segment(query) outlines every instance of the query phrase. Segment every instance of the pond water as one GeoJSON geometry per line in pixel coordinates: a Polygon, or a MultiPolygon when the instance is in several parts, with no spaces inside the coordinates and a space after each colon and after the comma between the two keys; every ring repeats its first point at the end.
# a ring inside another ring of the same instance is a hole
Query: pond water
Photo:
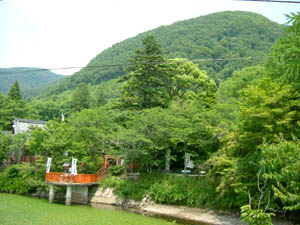
{"type": "Polygon", "coordinates": [[[160,218],[170,222],[176,221],[176,225],[207,225],[209,224],[201,223],[197,222],[188,220],[180,219],[168,216],[155,215],[151,215],[143,212],[142,210],[131,208],[124,208],[120,206],[116,206],[104,204],[94,203],[90,203],[90,205],[92,208],[96,208],[100,209],[116,211],[125,211],[133,213],[142,214],[142,215],[156,218],[160,218]]]}
{"type": "MultiPolygon", "coordinates": [[[[69,206],[56,201],[52,204],[49,203],[47,199],[35,198],[27,196],[21,196],[17,195],[0,193],[0,224],[6,225],[11,224],[26,225],[30,224],[49,225],[85,225],[89,224],[116,225],[171,225],[176,224],[165,220],[166,219],[151,218],[122,210],[118,207],[114,207],[97,205],[97,209],[87,205],[81,205],[73,204],[69,206]]],[[[183,224],[185,224],[180,222],[175,225],[183,224]]],[[[188,225],[192,223],[184,223],[188,225]]]]}

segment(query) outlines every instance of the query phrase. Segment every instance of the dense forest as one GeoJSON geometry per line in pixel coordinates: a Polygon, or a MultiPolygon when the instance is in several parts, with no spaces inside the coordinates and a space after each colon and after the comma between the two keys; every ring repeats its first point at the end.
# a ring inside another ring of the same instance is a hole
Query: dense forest
{"type": "Polygon", "coordinates": [[[26,98],[34,97],[38,96],[41,92],[52,84],[56,82],[61,79],[65,78],[64,76],[56,74],[50,71],[39,68],[21,67],[16,68],[0,68],[0,93],[4,94],[8,94],[9,89],[15,81],[19,82],[21,92],[23,97],[26,98]]]}
{"type": "MultiPolygon", "coordinates": [[[[94,173],[103,162],[102,154],[109,154],[123,158],[128,168],[129,162],[139,166],[134,169],[145,174],[137,181],[108,178],[105,185],[114,186],[119,196],[141,199],[147,195],[155,202],[162,203],[235,210],[240,209],[242,219],[248,224],[272,224],[272,218],[275,214],[287,216],[299,221],[300,199],[300,140],[299,115],[300,99],[299,93],[300,35],[300,14],[291,15],[289,26],[282,27],[256,14],[240,12],[223,12],[192,20],[201,27],[207,22],[207,32],[212,35],[206,41],[216,44],[226,38],[228,46],[218,53],[215,48],[208,57],[216,59],[227,58],[227,61],[212,61],[199,64],[193,60],[204,55],[191,56],[198,48],[191,48],[184,56],[166,51],[172,45],[180,48],[186,45],[166,43],[162,37],[173,41],[177,39],[166,34],[159,36],[153,31],[138,36],[140,43],[135,45],[135,39],[127,40],[135,50],[132,54],[125,50],[128,61],[120,73],[113,72],[115,66],[107,67],[112,73],[95,72],[100,68],[86,68],[45,92],[43,97],[25,103],[22,97],[16,81],[10,89],[7,96],[0,95],[0,125],[3,130],[10,130],[12,117],[32,118],[49,120],[45,129],[37,128],[31,131],[30,136],[25,133],[12,136],[0,133],[0,160],[7,159],[11,156],[19,158],[23,155],[38,155],[41,161],[40,165],[30,168],[26,164],[26,170],[20,165],[8,167],[0,174],[0,190],[8,192],[25,193],[31,192],[44,188],[42,182],[44,176],[34,170],[43,171],[46,158],[51,157],[53,162],[51,171],[63,171],[63,162],[69,162],[72,156],[78,159],[78,173],[94,173]],[[186,160],[187,154],[191,156],[195,166],[192,172],[206,171],[206,176],[197,180],[161,175],[163,171],[179,172],[187,167],[186,160]],[[232,57],[267,56],[259,61],[236,61],[232,57]],[[30,185],[21,179],[27,176],[32,180],[30,185]],[[217,36],[216,27],[222,30],[223,36],[217,36]],[[64,122],[59,118],[62,112],[67,116],[64,122]],[[245,50],[246,43],[252,43],[252,48],[245,50]],[[241,30],[248,33],[235,37],[241,30]],[[267,35],[274,31],[272,38],[267,35]],[[108,81],[103,82],[104,75],[108,81]],[[223,18],[221,22],[215,18],[223,18]],[[251,24],[259,24],[252,28],[251,24]]],[[[114,52],[112,47],[92,60],[90,65],[97,65],[97,61],[105,54],[111,53],[114,57],[121,58],[120,52],[114,52]]],[[[176,32],[189,35],[190,31],[178,30],[180,25],[190,21],[174,23],[176,32]]],[[[103,60],[102,64],[112,63],[116,65],[119,61],[112,62],[103,60]]],[[[115,46],[125,46],[121,43],[115,46]]],[[[157,29],[163,31],[164,27],[157,29]]]]}
{"type": "Polygon", "coordinates": [[[235,11],[227,11],[213,14],[175,23],[171,25],[161,27],[141,34],[116,44],[102,52],[89,62],[87,67],[66,79],[58,85],[44,92],[44,96],[62,93],[67,90],[74,89],[79,83],[83,82],[87,84],[96,85],[102,82],[124,75],[124,70],[128,61],[134,54],[135,49],[141,46],[141,40],[146,36],[151,35],[155,36],[161,45],[163,54],[170,58],[186,58],[190,60],[201,60],[196,62],[202,70],[206,70],[209,76],[214,79],[217,83],[231,76],[233,71],[240,69],[246,66],[256,65],[262,63],[264,58],[269,52],[270,48],[279,37],[284,27],[260,15],[255,13],[235,11]],[[212,59],[222,59],[241,58],[254,57],[255,59],[213,61],[212,59]]]}

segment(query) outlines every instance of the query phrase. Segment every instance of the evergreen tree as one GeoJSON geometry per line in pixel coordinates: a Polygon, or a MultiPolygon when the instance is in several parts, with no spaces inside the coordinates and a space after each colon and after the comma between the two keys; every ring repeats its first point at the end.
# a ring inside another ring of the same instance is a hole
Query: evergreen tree
{"type": "Polygon", "coordinates": [[[85,83],[80,83],[76,89],[72,97],[71,103],[71,107],[73,112],[77,112],[87,108],[89,108],[90,104],[91,104],[92,100],[88,87],[85,83]]]}
{"type": "Polygon", "coordinates": [[[143,48],[136,50],[134,58],[130,60],[131,64],[126,70],[126,71],[130,72],[125,78],[126,81],[123,87],[124,94],[122,99],[124,107],[131,107],[135,108],[140,109],[150,108],[160,106],[164,107],[167,103],[166,91],[166,87],[167,83],[165,81],[167,75],[164,64],[165,60],[161,53],[160,45],[153,36],[148,36],[142,40],[143,48]]]}
{"type": "Polygon", "coordinates": [[[11,88],[10,89],[8,94],[8,98],[13,99],[11,100],[15,100],[17,101],[22,100],[22,96],[21,95],[19,86],[18,81],[15,81],[11,88]]]}
{"type": "Polygon", "coordinates": [[[4,106],[6,98],[4,95],[0,94],[0,108],[2,108],[4,106]]]}
{"type": "Polygon", "coordinates": [[[4,99],[3,106],[0,110],[0,127],[5,130],[10,130],[12,129],[12,125],[14,118],[21,118],[25,117],[26,113],[26,105],[20,93],[18,82],[16,81],[12,86],[8,94],[8,97],[4,99]]]}

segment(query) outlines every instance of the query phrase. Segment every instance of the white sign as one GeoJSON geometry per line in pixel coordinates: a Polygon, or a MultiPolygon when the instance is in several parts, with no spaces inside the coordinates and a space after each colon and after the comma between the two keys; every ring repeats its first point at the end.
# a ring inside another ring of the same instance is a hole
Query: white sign
{"type": "Polygon", "coordinates": [[[190,162],[185,166],[188,168],[193,169],[194,167],[194,163],[191,159],[190,162]]]}
{"type": "Polygon", "coordinates": [[[47,162],[46,173],[49,173],[50,171],[51,164],[52,158],[49,158],[48,156],[47,162]]]}
{"type": "Polygon", "coordinates": [[[185,162],[186,164],[186,168],[192,168],[190,169],[194,168],[194,163],[191,159],[191,154],[187,153],[186,154],[185,162]]]}
{"type": "Polygon", "coordinates": [[[77,159],[73,158],[72,159],[72,165],[71,170],[71,174],[76,175],[77,175],[77,159]]]}

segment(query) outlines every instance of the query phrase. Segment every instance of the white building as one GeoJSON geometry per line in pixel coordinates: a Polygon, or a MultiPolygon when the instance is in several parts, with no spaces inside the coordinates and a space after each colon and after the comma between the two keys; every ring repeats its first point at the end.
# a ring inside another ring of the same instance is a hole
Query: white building
{"type": "Polygon", "coordinates": [[[13,122],[13,128],[14,134],[22,133],[22,132],[30,130],[30,127],[42,127],[46,126],[47,121],[33,120],[23,119],[16,118],[13,122]]]}

